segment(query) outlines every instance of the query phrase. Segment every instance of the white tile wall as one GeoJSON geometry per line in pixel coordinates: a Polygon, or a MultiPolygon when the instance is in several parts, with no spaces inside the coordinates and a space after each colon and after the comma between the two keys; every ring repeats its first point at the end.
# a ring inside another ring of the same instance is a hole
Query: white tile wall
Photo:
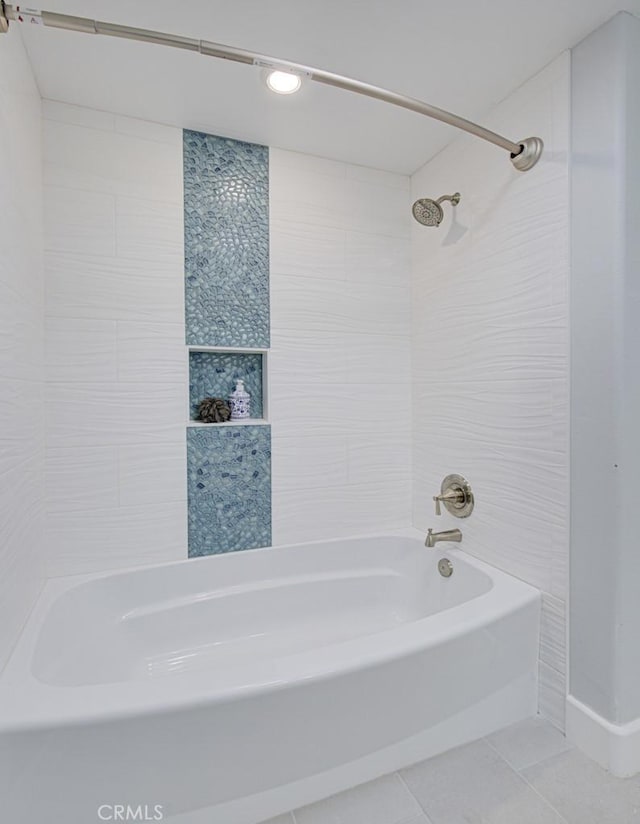
{"type": "Polygon", "coordinates": [[[3,36],[0,52],[0,133],[4,160],[0,177],[0,213],[2,217],[2,251],[0,255],[0,666],[1,670],[42,586],[44,545],[43,536],[44,466],[43,349],[42,198],[40,99],[17,27],[3,36]]]}
{"type": "MultiPolygon", "coordinates": [[[[184,421],[186,404],[183,303],[182,174],[181,131],[61,104],[45,102],[46,262],[47,284],[48,521],[51,532],[49,571],[53,575],[184,556],[185,523],[184,421]],[[145,517],[162,526],[143,529],[145,517]]],[[[409,259],[408,178],[275,150],[271,152],[271,241],[273,353],[270,362],[274,487],[274,540],[278,543],[407,526],[410,518],[409,393],[409,259]]]]}
{"type": "Polygon", "coordinates": [[[47,484],[48,574],[55,576],[186,557],[186,477],[185,432],[187,381],[184,339],[182,193],[182,130],[45,101],[45,238],[47,386],[47,484]]]}
{"type": "Polygon", "coordinates": [[[465,550],[539,587],[544,592],[540,666],[541,710],[559,726],[563,725],[565,684],[564,616],[568,546],[568,211],[569,57],[566,53],[509,97],[486,118],[488,126],[513,137],[539,133],[545,141],[545,154],[537,168],[523,175],[513,170],[506,154],[473,138],[461,137],[412,177],[412,197],[436,197],[459,190],[463,199],[455,210],[445,205],[445,219],[439,230],[412,226],[413,271],[412,286],[413,462],[413,522],[420,529],[462,527],[465,550]],[[447,514],[436,520],[430,501],[445,474],[457,471],[470,479],[476,495],[476,509],[468,522],[460,523],[447,514]]]}
{"type": "Polygon", "coordinates": [[[409,181],[406,177],[273,149],[270,156],[271,283],[272,351],[269,362],[273,452],[273,543],[288,543],[406,527],[410,521],[410,357],[409,328],[410,306],[409,181]]]}
{"type": "Polygon", "coordinates": [[[109,256],[114,256],[116,249],[116,210],[115,197],[109,194],[50,186],[45,204],[45,248],[50,251],[58,251],[109,256]]]}

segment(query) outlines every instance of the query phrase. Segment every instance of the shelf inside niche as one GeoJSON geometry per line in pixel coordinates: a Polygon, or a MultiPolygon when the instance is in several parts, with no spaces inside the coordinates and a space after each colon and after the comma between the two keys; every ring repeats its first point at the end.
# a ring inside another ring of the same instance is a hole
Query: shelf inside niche
{"type": "Polygon", "coordinates": [[[190,346],[188,350],[189,364],[189,425],[202,426],[224,426],[260,424],[267,424],[266,371],[266,362],[267,352],[263,350],[234,350],[226,348],[200,347],[190,346]],[[251,419],[224,422],[217,424],[200,422],[196,419],[198,404],[206,397],[217,397],[227,400],[234,388],[238,379],[242,379],[251,398],[251,419]]]}
{"type": "Polygon", "coordinates": [[[190,428],[224,427],[245,426],[259,426],[268,425],[269,423],[265,418],[250,418],[248,419],[237,420],[215,423],[208,423],[196,420],[189,420],[186,427],[190,428]]]}

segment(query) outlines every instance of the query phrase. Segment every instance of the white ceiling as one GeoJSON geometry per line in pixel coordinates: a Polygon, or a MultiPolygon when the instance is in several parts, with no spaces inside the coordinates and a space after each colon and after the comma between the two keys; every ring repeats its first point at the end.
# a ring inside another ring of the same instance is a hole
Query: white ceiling
{"type": "MultiPolygon", "coordinates": [[[[225,43],[337,72],[416,97],[469,118],[481,120],[483,113],[565,49],[572,46],[621,8],[640,15],[640,0],[439,0],[179,0],[41,0],[45,9],[225,43]]],[[[24,25],[21,29],[43,97],[404,173],[413,172],[455,136],[455,130],[416,114],[346,92],[307,82],[301,92],[288,98],[267,92],[258,69],[163,47],[24,25]]],[[[506,135],[514,141],[526,135],[506,135]]]]}

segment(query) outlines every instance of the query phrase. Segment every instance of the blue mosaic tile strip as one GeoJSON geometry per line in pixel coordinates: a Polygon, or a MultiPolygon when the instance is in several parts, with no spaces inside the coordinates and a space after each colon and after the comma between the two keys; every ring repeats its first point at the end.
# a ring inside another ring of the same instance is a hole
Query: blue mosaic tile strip
{"type": "Polygon", "coordinates": [[[267,147],[191,131],[183,131],[184,170],[185,292],[187,343],[193,345],[269,348],[269,231],[268,198],[269,176],[267,147]]]}
{"type": "Polygon", "coordinates": [[[269,426],[244,426],[196,427],[187,429],[189,557],[208,555],[271,545],[271,438],[269,426]]]}
{"type": "Polygon", "coordinates": [[[244,379],[246,391],[251,395],[251,418],[262,418],[263,411],[262,355],[250,353],[224,353],[190,352],[189,357],[190,414],[192,419],[196,420],[198,404],[204,397],[218,397],[227,399],[235,387],[236,379],[244,379]]]}

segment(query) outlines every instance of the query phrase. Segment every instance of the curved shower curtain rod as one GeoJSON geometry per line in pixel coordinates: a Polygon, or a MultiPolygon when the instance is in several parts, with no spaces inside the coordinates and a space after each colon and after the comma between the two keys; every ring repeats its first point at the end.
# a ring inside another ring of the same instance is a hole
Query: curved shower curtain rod
{"type": "Polygon", "coordinates": [[[7,4],[0,0],[0,33],[8,31],[10,20],[91,34],[98,34],[157,44],[197,52],[203,55],[295,74],[317,82],[383,101],[410,110],[455,127],[487,141],[509,152],[512,164],[518,171],[527,171],[535,165],[542,154],[543,142],[539,137],[531,137],[515,142],[468,120],[419,100],[350,78],[322,70],[237,48],[207,41],[68,15],[7,4]]]}

